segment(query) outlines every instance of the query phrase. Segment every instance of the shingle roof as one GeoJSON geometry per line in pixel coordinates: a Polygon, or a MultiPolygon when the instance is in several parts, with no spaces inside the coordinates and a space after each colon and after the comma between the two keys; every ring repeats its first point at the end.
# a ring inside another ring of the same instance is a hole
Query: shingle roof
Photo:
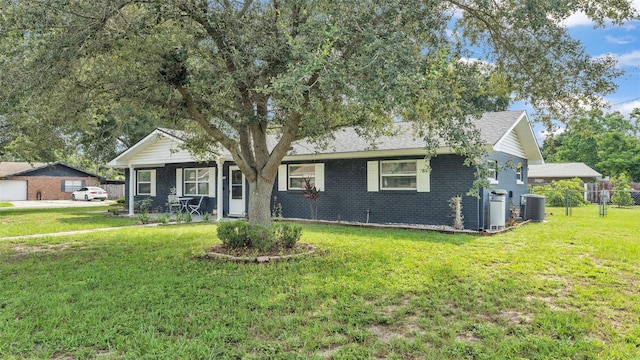
{"type": "MultiPolygon", "coordinates": [[[[345,153],[371,150],[373,145],[378,150],[425,149],[426,143],[423,138],[417,137],[414,131],[412,123],[402,122],[394,124],[394,129],[398,135],[390,136],[381,136],[376,138],[373,144],[369,141],[358,134],[354,128],[347,128],[339,130],[334,134],[334,138],[327,143],[326,151],[337,153],[345,153]]],[[[480,118],[472,121],[480,131],[480,135],[485,141],[487,145],[495,145],[515,123],[522,115],[524,111],[505,111],[501,112],[486,113],[480,118]]],[[[302,140],[293,144],[293,153],[300,155],[305,154],[312,154],[318,152],[316,144],[302,140]]],[[[444,142],[441,140],[440,145],[445,146],[444,142]]]]}
{"type": "Polygon", "coordinates": [[[42,167],[46,165],[46,163],[39,163],[17,162],[0,162],[0,177],[4,177],[9,176],[38,168],[42,167]]]}
{"type": "MultiPolygon", "coordinates": [[[[371,140],[359,135],[356,128],[345,128],[338,130],[320,146],[313,141],[301,140],[293,143],[286,157],[306,158],[319,156],[324,157],[339,157],[370,156],[372,151],[378,154],[382,152],[390,152],[415,155],[425,153],[426,143],[422,137],[418,137],[412,123],[402,122],[394,123],[394,135],[388,136],[379,136],[371,140]]],[[[532,162],[542,162],[542,157],[527,117],[525,111],[504,111],[502,112],[485,113],[482,117],[472,120],[480,131],[480,135],[487,146],[498,151],[511,151],[500,148],[502,140],[514,135],[525,149],[525,156],[532,162]]],[[[182,131],[164,128],[159,128],[142,140],[109,162],[109,166],[127,166],[131,158],[151,144],[154,134],[172,138],[181,142],[188,138],[188,134],[182,131]]],[[[221,159],[232,160],[229,152],[220,146],[218,153],[221,159]]],[[[267,142],[269,149],[273,149],[279,139],[274,135],[268,137],[267,142]]],[[[444,142],[440,140],[440,149],[446,152],[450,151],[444,142]]]]}
{"type": "Polygon", "coordinates": [[[572,178],[576,177],[581,178],[597,178],[603,176],[601,174],[582,162],[576,162],[572,163],[550,163],[535,165],[528,165],[528,178],[572,178]]]}

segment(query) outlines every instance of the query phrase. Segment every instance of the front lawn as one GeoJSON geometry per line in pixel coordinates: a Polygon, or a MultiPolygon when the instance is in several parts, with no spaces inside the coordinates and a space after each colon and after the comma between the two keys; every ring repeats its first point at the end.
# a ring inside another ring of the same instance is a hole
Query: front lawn
{"type": "Polygon", "coordinates": [[[597,207],[573,209],[573,216],[565,217],[563,209],[546,209],[553,213],[548,222],[531,224],[497,236],[479,237],[412,231],[305,225],[302,241],[314,243],[321,254],[293,261],[258,265],[198,260],[200,254],[217,242],[214,223],[116,230],[111,232],[0,243],[0,358],[111,358],[222,359],[226,358],[347,359],[389,358],[394,359],[479,359],[512,358],[545,359],[637,358],[640,354],[640,246],[638,242],[640,209],[609,209],[607,218],[599,218],[597,207]]]}
{"type": "Polygon", "coordinates": [[[0,212],[0,238],[5,237],[25,235],[53,233],[60,232],[132,225],[136,223],[137,219],[114,216],[107,216],[108,212],[109,206],[94,207],[59,208],[49,209],[5,209],[0,212]]]}
{"type": "Polygon", "coordinates": [[[0,207],[13,207],[13,204],[9,202],[4,202],[0,201],[0,207]]]}

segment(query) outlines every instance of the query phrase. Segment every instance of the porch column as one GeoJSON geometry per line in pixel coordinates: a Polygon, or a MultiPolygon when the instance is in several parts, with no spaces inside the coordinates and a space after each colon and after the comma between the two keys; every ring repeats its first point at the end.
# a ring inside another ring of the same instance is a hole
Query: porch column
{"type": "Polygon", "coordinates": [[[135,184],[135,174],[134,169],[132,165],[130,165],[129,168],[129,197],[128,201],[129,207],[129,216],[133,217],[134,215],[134,206],[135,184]]]}
{"type": "Polygon", "coordinates": [[[216,160],[217,166],[217,194],[216,198],[217,202],[217,216],[216,221],[222,220],[223,216],[223,167],[224,161],[220,159],[216,160]]]}

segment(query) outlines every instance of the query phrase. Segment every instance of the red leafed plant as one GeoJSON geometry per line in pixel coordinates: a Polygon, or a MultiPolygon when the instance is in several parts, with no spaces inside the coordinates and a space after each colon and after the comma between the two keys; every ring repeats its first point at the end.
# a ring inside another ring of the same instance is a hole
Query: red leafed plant
{"type": "Polygon", "coordinates": [[[318,202],[320,198],[320,193],[316,186],[311,184],[311,179],[307,178],[304,178],[304,187],[303,196],[309,200],[310,209],[311,213],[311,218],[315,220],[317,217],[317,210],[318,202]]]}

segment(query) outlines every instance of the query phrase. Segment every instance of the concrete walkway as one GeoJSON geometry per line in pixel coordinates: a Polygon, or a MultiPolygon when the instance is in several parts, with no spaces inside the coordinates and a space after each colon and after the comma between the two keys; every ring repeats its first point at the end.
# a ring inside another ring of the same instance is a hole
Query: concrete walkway
{"type": "Polygon", "coordinates": [[[34,201],[9,201],[14,207],[0,207],[0,211],[4,210],[17,209],[33,209],[40,208],[44,209],[53,208],[80,207],[86,207],[107,206],[112,204],[115,202],[113,200],[101,201],[97,200],[89,201],[82,201],[60,200],[38,200],[34,201]]]}
{"type": "MultiPolygon", "coordinates": [[[[103,232],[124,229],[130,228],[149,227],[175,225],[179,225],[190,224],[186,222],[177,223],[175,222],[169,222],[171,223],[163,224],[159,223],[143,224],[116,227],[100,228],[80,230],[52,233],[46,233],[36,234],[5,237],[0,237],[0,241],[5,241],[22,240],[36,238],[65,236],[69,235],[86,234],[96,232],[103,232]]],[[[200,215],[193,215],[191,223],[196,223],[204,221],[200,215]]],[[[156,218],[162,214],[154,213],[149,214],[152,218],[156,218]]],[[[237,219],[224,219],[228,221],[237,219]]],[[[216,221],[210,220],[212,224],[216,221]]],[[[133,217],[137,219],[137,215],[133,217]]]]}

